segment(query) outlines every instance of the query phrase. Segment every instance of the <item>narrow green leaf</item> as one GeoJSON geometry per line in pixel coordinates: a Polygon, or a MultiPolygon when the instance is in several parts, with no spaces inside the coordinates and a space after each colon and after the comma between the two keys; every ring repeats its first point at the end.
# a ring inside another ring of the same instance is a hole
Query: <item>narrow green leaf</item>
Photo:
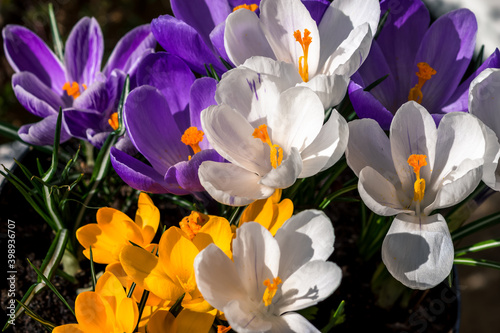
{"type": "Polygon", "coordinates": [[[18,301],[18,303],[25,311],[27,315],[39,323],[50,332],[57,326],[53,323],[49,321],[44,319],[38,315],[26,305],[21,302],[18,301]]]}
{"type": "Polygon", "coordinates": [[[461,264],[465,265],[476,266],[492,268],[499,269],[500,271],[500,263],[483,259],[462,258],[455,258],[454,260],[454,264],[461,264]]]}
{"type": "Polygon", "coordinates": [[[136,283],[134,282],[132,282],[131,286],[127,295],[127,298],[131,298],[135,289],[136,285],[136,283]]]}
{"type": "Polygon", "coordinates": [[[348,186],[347,186],[333,193],[326,197],[323,201],[319,206],[319,209],[324,210],[334,199],[343,194],[351,191],[357,189],[357,184],[354,185],[348,186]]]}
{"type": "Polygon", "coordinates": [[[493,248],[498,247],[500,247],[500,238],[496,239],[492,239],[477,243],[473,245],[456,250],[455,251],[455,257],[458,257],[468,253],[478,252],[484,250],[493,248]]]}
{"type": "Polygon", "coordinates": [[[140,301],[138,306],[139,314],[138,321],[136,327],[134,331],[135,333],[138,329],[139,323],[140,323],[143,312],[145,306],[150,292],[146,290],[144,290],[140,301]]]}
{"type": "Polygon", "coordinates": [[[176,301],[172,307],[170,308],[169,312],[176,317],[180,313],[182,309],[182,304],[181,306],[184,296],[185,298],[185,294],[182,294],[176,301]]]}
{"type": "Polygon", "coordinates": [[[51,30],[54,44],[54,50],[60,61],[64,63],[63,46],[63,44],[57,27],[57,23],[55,17],[53,5],[52,3],[49,3],[48,6],[51,30]]]}
{"type": "Polygon", "coordinates": [[[92,250],[92,249],[91,245],[89,248],[90,254],[90,263],[91,275],[92,287],[92,291],[95,291],[96,281],[96,276],[94,266],[92,250]]]}
{"type": "Polygon", "coordinates": [[[377,39],[381,31],[385,24],[390,13],[390,7],[383,15],[379,21],[379,23],[377,27],[376,33],[375,34],[374,39],[377,39]]]}
{"type": "Polygon", "coordinates": [[[345,302],[346,301],[342,300],[335,312],[333,314],[327,326],[324,327],[321,331],[322,333],[326,333],[333,329],[333,327],[342,323],[345,321],[345,316],[344,312],[345,302]]]}
{"type": "Polygon", "coordinates": [[[373,89],[384,81],[390,75],[388,74],[387,74],[382,77],[376,80],[373,83],[369,84],[366,88],[362,89],[367,92],[371,91],[373,89]]]}
{"type": "Polygon", "coordinates": [[[230,70],[234,68],[233,66],[224,59],[221,57],[219,57],[219,58],[223,64],[226,68],[228,70],[230,70]]]}
{"type": "Polygon", "coordinates": [[[60,106],[56,124],[56,128],[53,147],[52,156],[51,166],[50,166],[48,171],[44,174],[42,178],[44,182],[50,182],[56,173],[58,164],[59,154],[60,136],[62,124],[62,108],[60,106]]]}
{"type": "Polygon", "coordinates": [[[455,241],[483,229],[500,223],[500,212],[495,213],[480,219],[467,224],[451,233],[452,240],[455,241]]]}

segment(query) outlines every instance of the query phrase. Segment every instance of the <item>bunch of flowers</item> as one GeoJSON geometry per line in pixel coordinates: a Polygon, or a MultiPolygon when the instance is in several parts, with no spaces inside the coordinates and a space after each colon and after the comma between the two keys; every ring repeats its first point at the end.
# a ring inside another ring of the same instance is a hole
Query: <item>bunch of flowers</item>
{"type": "MultiPolygon", "coordinates": [[[[393,1],[363,0],[279,0],[243,1],[171,0],[173,15],[162,15],[121,38],[102,69],[103,37],[96,19],[85,17],[69,33],[64,50],[54,21],[55,53],[32,31],[12,24],[3,29],[5,55],[15,72],[11,82],[18,101],[41,121],[18,128],[18,139],[33,145],[52,145],[52,163],[46,173],[39,164],[39,177],[23,167],[31,185],[27,185],[9,171],[5,174],[55,232],[56,238],[38,274],[45,284],[32,288],[21,301],[16,317],[24,311],[54,332],[319,332],[316,318],[301,309],[332,306],[320,304],[341,287],[342,269],[330,260],[334,249],[334,223],[347,218],[327,209],[332,202],[361,201],[361,213],[351,215],[360,222],[359,252],[365,262],[382,262],[391,276],[408,288],[426,290],[443,283],[450,275],[454,262],[500,268],[500,263],[459,257],[463,254],[500,246],[498,239],[455,251],[453,242],[499,220],[498,211],[487,222],[478,221],[462,226],[468,216],[460,208],[500,190],[498,101],[500,60],[498,50],[483,63],[475,59],[475,69],[467,71],[473,57],[477,24],[473,13],[463,9],[446,14],[431,24],[428,11],[420,0],[393,1]],[[28,310],[31,299],[50,282],[61,261],[78,265],[81,254],[90,261],[91,290],[80,293],[74,304],[75,323],[51,323],[28,310]],[[59,170],[58,161],[64,159],[62,143],[72,138],[88,142],[85,161],[76,153],[59,170]],[[89,178],[79,172],[77,160],[94,168],[89,178]],[[91,202],[100,207],[94,224],[88,209],[91,202]],[[168,218],[152,201],[178,212],[168,218]],[[125,214],[138,198],[134,221],[125,214]],[[344,196],[356,188],[360,195],[344,196]],[[374,213],[368,218],[366,208],[374,213]]],[[[343,302],[327,321],[324,331],[343,321],[343,302]]]]}

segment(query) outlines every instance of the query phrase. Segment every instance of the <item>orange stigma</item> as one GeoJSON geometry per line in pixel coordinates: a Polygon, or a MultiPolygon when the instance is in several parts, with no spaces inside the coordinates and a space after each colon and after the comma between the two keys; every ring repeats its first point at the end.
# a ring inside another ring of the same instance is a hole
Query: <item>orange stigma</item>
{"type": "Polygon", "coordinates": [[[427,164],[426,160],[427,156],[422,154],[413,154],[409,156],[407,161],[410,166],[413,167],[413,170],[416,175],[416,180],[414,184],[414,201],[420,202],[423,200],[425,189],[425,180],[422,178],[420,178],[420,169],[427,164]]]}
{"type": "Polygon", "coordinates": [[[270,279],[265,280],[263,283],[267,288],[266,289],[263,296],[263,299],[265,306],[269,306],[272,302],[272,300],[276,293],[278,289],[278,285],[282,283],[282,280],[278,277],[274,278],[273,279],[273,283],[270,282],[270,279]]]}
{"type": "Polygon", "coordinates": [[[233,8],[233,12],[240,9],[246,9],[254,12],[258,9],[258,5],[257,4],[253,4],[247,5],[248,4],[243,4],[238,6],[237,6],[233,8]]]}
{"type": "Polygon", "coordinates": [[[119,126],[118,115],[117,111],[116,113],[115,111],[114,114],[113,112],[108,120],[109,125],[114,129],[112,130],[117,130],[119,126]]]}
{"type": "MultiPolygon", "coordinates": [[[[68,96],[72,96],[75,99],[80,96],[80,88],[78,83],[73,81],[71,85],[70,82],[67,82],[63,85],[62,90],[67,92],[68,96]]],[[[85,91],[87,89],[87,85],[86,84],[82,84],[82,85],[85,91]]]]}
{"type": "Polygon", "coordinates": [[[254,138],[262,139],[262,142],[267,143],[271,149],[270,154],[270,158],[272,167],[276,169],[281,163],[283,158],[283,149],[277,145],[273,145],[270,139],[267,129],[267,125],[263,124],[254,130],[253,135],[254,138]]]}
{"type": "MultiPolygon", "coordinates": [[[[199,147],[199,143],[203,140],[204,132],[200,130],[197,129],[197,127],[193,126],[185,130],[185,131],[181,138],[181,142],[191,147],[194,153],[195,154],[201,151],[201,148],[199,147]]],[[[189,156],[189,159],[191,159],[191,156],[189,156]]]]}
{"type": "Polygon", "coordinates": [[[194,211],[192,211],[190,215],[183,218],[179,223],[181,230],[185,232],[189,237],[192,240],[200,230],[202,227],[209,219],[207,215],[194,211]]]}
{"type": "Polygon", "coordinates": [[[308,29],[304,29],[304,34],[303,38],[299,29],[294,32],[294,36],[297,42],[301,45],[304,55],[299,58],[299,73],[302,78],[304,82],[308,82],[309,78],[308,69],[308,48],[312,41],[312,37],[310,37],[310,32],[308,29]]]}
{"type": "Polygon", "coordinates": [[[421,62],[416,65],[419,69],[419,72],[415,73],[418,78],[418,83],[412,88],[410,90],[408,98],[409,101],[415,101],[420,104],[421,104],[423,97],[422,91],[421,90],[423,86],[427,81],[431,79],[431,77],[437,73],[435,69],[434,69],[428,64],[424,62],[421,62]]]}

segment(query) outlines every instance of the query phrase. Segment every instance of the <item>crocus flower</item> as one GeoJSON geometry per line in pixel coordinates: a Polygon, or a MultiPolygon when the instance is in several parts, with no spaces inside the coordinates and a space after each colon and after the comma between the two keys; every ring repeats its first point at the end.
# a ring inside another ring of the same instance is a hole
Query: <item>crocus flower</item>
{"type": "Polygon", "coordinates": [[[262,0],[260,10],[260,19],[251,11],[237,11],[229,15],[226,24],[224,40],[226,51],[230,60],[237,66],[243,64],[262,73],[276,75],[282,70],[280,65],[267,66],[245,63],[245,61],[253,56],[262,56],[294,65],[291,70],[301,75],[295,75],[296,84],[304,85],[318,92],[326,109],[338,104],[345,94],[350,77],[361,65],[369,51],[372,38],[376,31],[380,13],[380,8],[378,0],[335,0],[328,6],[319,20],[314,19],[306,7],[298,0],[262,0]]]}
{"type": "Polygon", "coordinates": [[[139,316],[137,304],[131,298],[127,298],[125,291],[119,281],[113,274],[106,272],[98,279],[94,292],[90,291],[79,294],[76,299],[75,304],[75,311],[78,324],[68,324],[60,326],[54,328],[53,333],[87,333],[91,332],[100,333],[130,333],[134,332],[139,316]]]}
{"type": "Polygon", "coordinates": [[[172,193],[180,195],[191,193],[205,192],[198,179],[198,167],[204,160],[223,161],[222,157],[212,149],[201,130],[200,121],[200,111],[215,103],[216,81],[210,78],[203,78],[196,80],[188,66],[178,57],[164,53],[149,54],[141,63],[137,72],[137,81],[140,86],[130,93],[124,105],[124,120],[128,135],[136,149],[148,160],[151,165],[146,164],[116,148],[111,149],[111,159],[113,167],[122,179],[133,188],[152,193],[172,193]]]}
{"type": "MultiPolygon", "coordinates": [[[[500,137],[500,102],[497,97],[500,92],[500,69],[488,68],[479,74],[472,82],[470,86],[469,97],[469,112],[477,117],[495,133],[490,135],[492,135],[492,140],[494,140],[493,136],[500,137]]],[[[489,186],[496,191],[500,190],[500,167],[496,164],[489,164],[490,168],[485,167],[483,171],[483,181],[489,186]]]]}
{"type": "Polygon", "coordinates": [[[414,289],[427,289],[435,286],[446,278],[452,267],[454,255],[452,242],[446,221],[441,214],[430,215],[435,210],[453,206],[466,198],[476,187],[481,180],[484,168],[498,160],[500,145],[492,140],[485,125],[475,117],[467,113],[449,113],[443,117],[437,129],[432,116],[420,105],[413,101],[403,104],[392,121],[389,139],[378,123],[371,119],[356,120],[349,123],[350,136],[346,155],[348,164],[359,178],[358,189],[361,197],[366,205],[377,214],[385,216],[396,215],[382,245],[382,259],[391,274],[404,285],[414,289]]]}
{"type": "Polygon", "coordinates": [[[188,309],[182,309],[180,313],[175,317],[168,310],[160,310],[155,312],[152,316],[147,325],[147,332],[162,333],[173,333],[196,332],[204,333],[205,332],[209,332],[213,322],[213,316],[210,314],[192,311],[188,309]]]}
{"type": "Polygon", "coordinates": [[[138,63],[144,54],[151,53],[156,43],[148,25],[137,27],[122,38],[117,44],[101,73],[101,64],[104,47],[102,34],[97,21],[93,18],[83,17],[73,28],[66,42],[63,63],[59,60],[46,44],[36,35],[26,28],[15,25],[7,25],[2,32],[6,57],[16,73],[12,78],[14,92],[20,103],[30,112],[44,119],[36,123],[22,126],[19,130],[19,135],[24,141],[36,145],[53,144],[57,115],[60,107],[64,108],[64,125],[61,131],[61,142],[75,136],[89,141],[98,147],[113,128],[107,122],[115,108],[121,93],[124,78],[127,73],[133,76],[138,63]]]}
{"type": "Polygon", "coordinates": [[[194,311],[212,314],[212,322],[216,312],[204,299],[197,286],[194,274],[193,263],[197,254],[210,244],[214,244],[227,255],[231,256],[231,247],[232,233],[228,221],[220,217],[205,215],[194,211],[192,214],[181,221],[180,227],[171,227],[163,233],[159,243],[158,256],[141,248],[132,245],[124,247],[120,255],[120,260],[127,275],[131,277],[138,286],[152,292],[162,299],[173,303],[185,293],[182,303],[183,307],[194,311]]]}
{"type": "Polygon", "coordinates": [[[218,106],[212,106],[202,112],[201,123],[209,142],[219,154],[232,163],[203,162],[199,170],[200,182],[210,195],[216,200],[222,203],[235,206],[247,205],[256,200],[268,198],[278,189],[286,188],[294,184],[297,178],[309,177],[332,166],[342,155],[347,142],[348,132],[346,121],[334,110],[324,125],[324,108],[318,96],[310,89],[303,87],[293,87],[281,92],[279,83],[272,78],[249,71],[244,75],[231,76],[232,80],[223,79],[216,90],[218,106]]]}
{"type": "Polygon", "coordinates": [[[215,308],[223,312],[231,327],[238,332],[320,332],[302,316],[292,311],[298,310],[312,306],[323,300],[333,293],[340,284],[341,270],[336,264],[326,261],[333,251],[334,233],[330,220],[321,212],[310,209],[290,218],[277,232],[275,237],[266,229],[258,223],[250,222],[243,224],[237,231],[237,235],[233,243],[233,261],[216,246],[210,245],[197,256],[194,263],[197,284],[205,299],[215,308]]]}
{"type": "Polygon", "coordinates": [[[389,16],[363,65],[353,77],[349,89],[349,97],[359,118],[371,118],[376,120],[384,130],[388,130],[394,115],[401,105],[409,100],[414,100],[422,104],[431,114],[437,123],[447,112],[467,111],[468,87],[473,78],[487,67],[500,67],[500,54],[497,49],[472,76],[461,82],[465,72],[473,55],[477,28],[477,24],[474,14],[466,9],[460,9],[442,16],[429,27],[430,18],[428,11],[420,0],[401,1],[396,3],[387,0],[381,2],[381,13],[391,10],[389,16]],[[388,74],[387,78],[369,91],[364,91],[366,87],[388,74]]]}

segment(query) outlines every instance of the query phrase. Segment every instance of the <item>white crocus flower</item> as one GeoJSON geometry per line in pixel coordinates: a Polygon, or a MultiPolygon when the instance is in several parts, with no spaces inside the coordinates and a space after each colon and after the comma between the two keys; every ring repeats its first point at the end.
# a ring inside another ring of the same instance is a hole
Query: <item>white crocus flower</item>
{"type": "Polygon", "coordinates": [[[303,317],[293,311],[313,306],[333,293],[340,284],[341,270],[336,264],[326,261],[333,251],[334,233],[330,220],[321,211],[309,210],[292,217],[278,230],[274,238],[268,230],[254,222],[245,223],[237,231],[237,235],[233,243],[233,261],[216,246],[211,244],[195,258],[194,266],[197,285],[204,298],[215,308],[223,312],[231,327],[238,332],[320,332],[303,317]]]}
{"type": "MultiPolygon", "coordinates": [[[[500,93],[500,69],[494,68],[488,68],[479,74],[471,83],[469,93],[469,112],[473,114],[483,121],[494,133],[489,134],[493,141],[498,141],[496,137],[500,137],[500,100],[498,96],[500,93]]],[[[497,163],[491,163],[488,168],[486,165],[483,174],[483,181],[494,190],[500,191],[500,168],[497,163]]]]}
{"type": "Polygon", "coordinates": [[[498,158],[499,145],[492,149],[488,137],[488,129],[478,118],[466,113],[449,113],[443,117],[437,129],[432,116],[421,106],[414,102],[406,102],[397,112],[390,126],[390,139],[373,119],[355,120],[349,124],[350,135],[346,155],[348,164],[359,178],[358,189],[361,197],[366,205],[377,214],[385,216],[396,215],[382,245],[382,259],[392,275],[406,286],[416,289],[427,289],[437,285],[450,273],[454,256],[453,246],[446,220],[440,214],[430,215],[434,210],[452,206],[463,200],[476,188],[482,177],[483,165],[498,158]]]}
{"type": "Polygon", "coordinates": [[[201,112],[201,123],[207,139],[218,153],[231,163],[203,162],[199,169],[199,176],[201,184],[214,199],[224,204],[236,206],[247,205],[256,200],[267,198],[273,194],[276,189],[282,189],[293,185],[297,178],[309,177],[332,166],[342,155],[347,144],[348,134],[348,127],[345,119],[333,110],[328,121],[324,124],[324,109],[318,96],[306,87],[293,87],[282,92],[281,81],[248,70],[240,75],[234,75],[222,80],[216,92],[216,99],[220,105],[210,107],[201,112]]]}
{"type": "MultiPolygon", "coordinates": [[[[300,74],[295,84],[302,84],[318,92],[326,109],[341,102],[336,95],[344,95],[351,75],[359,68],[368,54],[376,30],[380,15],[379,0],[335,0],[326,10],[318,26],[300,0],[262,0],[260,7],[260,18],[251,10],[238,10],[229,15],[226,21],[224,40],[225,49],[231,61],[237,66],[241,65],[252,56],[260,56],[292,64],[295,72],[300,74]]],[[[256,70],[261,66],[246,64],[256,70]]],[[[271,72],[260,72],[267,74],[274,74],[271,72]]]]}

